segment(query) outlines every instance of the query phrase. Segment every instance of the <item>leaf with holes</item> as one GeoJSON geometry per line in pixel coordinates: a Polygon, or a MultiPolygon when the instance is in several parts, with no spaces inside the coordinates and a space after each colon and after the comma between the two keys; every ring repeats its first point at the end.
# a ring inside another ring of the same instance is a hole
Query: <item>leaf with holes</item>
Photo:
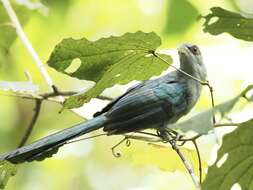
{"type": "Polygon", "coordinates": [[[230,34],[236,38],[241,39],[247,41],[253,41],[253,34],[252,30],[253,24],[253,18],[248,18],[241,15],[240,14],[229,11],[226,10],[219,7],[214,7],[212,8],[211,9],[211,13],[210,13],[202,18],[205,18],[204,27],[204,32],[207,32],[213,35],[217,35],[226,32],[230,34]]]}
{"type": "MultiPolygon", "coordinates": [[[[185,121],[181,122],[175,124],[170,126],[170,128],[177,129],[178,129],[184,132],[191,131],[191,130],[196,132],[200,134],[206,134],[211,130],[213,129],[212,120],[213,112],[212,114],[213,109],[208,109],[210,110],[204,111],[202,112],[185,121]]],[[[220,114],[221,118],[225,117],[227,113],[229,113],[234,107],[241,97],[245,96],[245,95],[248,91],[252,90],[253,86],[251,85],[250,85],[238,95],[231,99],[220,104],[215,106],[214,110],[215,114],[220,114]]],[[[248,102],[252,101],[249,97],[248,102]]]]}
{"type": "Polygon", "coordinates": [[[203,184],[203,189],[208,190],[214,190],[212,189],[221,190],[230,190],[232,186],[236,184],[241,186],[241,189],[253,189],[253,137],[253,119],[250,120],[239,125],[238,128],[231,133],[224,136],[223,142],[221,147],[218,152],[218,156],[216,162],[208,169],[208,173],[206,178],[203,184]]]}
{"type": "Polygon", "coordinates": [[[16,165],[11,163],[7,161],[0,161],[0,189],[4,189],[7,183],[10,178],[11,177],[15,175],[17,171],[17,167],[16,165]]]}
{"type": "MultiPolygon", "coordinates": [[[[151,54],[161,45],[161,39],[154,33],[145,33],[140,31],[135,33],[127,33],[119,37],[113,37],[103,38],[93,42],[84,38],[79,40],[76,40],[71,38],[65,39],[56,46],[48,61],[49,66],[52,67],[58,71],[79,79],[90,80],[96,82],[96,85],[91,89],[85,93],[70,97],[64,104],[64,108],[71,108],[78,107],[89,101],[90,99],[98,96],[107,88],[111,87],[116,84],[125,84],[133,80],[144,80],[148,79],[152,76],[162,74],[160,73],[170,66],[151,54]],[[77,58],[81,61],[80,66],[71,73],[67,73],[66,71],[77,58]]],[[[160,55],[169,62],[172,62],[171,57],[167,55],[160,55]]]]}

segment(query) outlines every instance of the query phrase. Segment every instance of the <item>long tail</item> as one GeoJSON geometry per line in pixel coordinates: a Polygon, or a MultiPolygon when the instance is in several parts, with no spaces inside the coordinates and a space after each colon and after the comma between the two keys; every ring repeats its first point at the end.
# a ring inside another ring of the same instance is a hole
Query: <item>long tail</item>
{"type": "Polygon", "coordinates": [[[72,139],[80,136],[103,127],[107,121],[107,118],[103,115],[96,117],[86,122],[81,123],[69,128],[63,130],[48,136],[37,141],[31,144],[2,155],[0,155],[0,161],[5,160],[9,161],[13,163],[22,163],[27,161],[31,161],[38,160],[38,161],[43,160],[48,157],[50,157],[58,151],[59,147],[63,146],[66,142],[72,139]]]}

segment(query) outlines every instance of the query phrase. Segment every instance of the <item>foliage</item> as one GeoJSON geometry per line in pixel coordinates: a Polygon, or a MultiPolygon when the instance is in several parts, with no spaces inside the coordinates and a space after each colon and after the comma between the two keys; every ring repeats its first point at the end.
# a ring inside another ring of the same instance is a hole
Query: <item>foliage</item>
{"type": "MultiPolygon", "coordinates": [[[[185,167],[175,151],[170,147],[165,145],[152,144],[148,144],[142,143],[142,145],[138,146],[135,145],[135,148],[130,150],[132,157],[133,162],[135,165],[142,166],[154,166],[158,167],[163,170],[173,172],[178,170],[184,172],[185,172],[185,167]]],[[[180,149],[185,156],[187,158],[190,160],[195,172],[198,173],[199,168],[197,155],[196,151],[189,148],[183,147],[180,149]]],[[[202,162],[203,167],[207,167],[207,164],[203,159],[202,162]]]]}
{"type": "MultiPolygon", "coordinates": [[[[215,115],[220,115],[220,119],[224,118],[228,113],[232,111],[232,110],[236,104],[240,99],[241,98],[245,98],[246,95],[253,87],[252,85],[250,85],[238,95],[234,97],[227,101],[215,106],[215,107],[205,111],[201,112],[187,120],[182,122],[177,123],[169,127],[172,128],[178,129],[184,132],[191,131],[191,130],[196,132],[199,134],[206,134],[211,130],[213,129],[212,116],[213,118],[213,113],[214,111],[215,115]]],[[[249,97],[248,102],[252,101],[249,97]]]]}
{"type": "MultiPolygon", "coordinates": [[[[161,38],[154,32],[145,33],[140,31],[135,33],[127,33],[121,36],[112,36],[94,41],[88,40],[90,36],[80,39],[68,38],[61,41],[54,49],[48,61],[48,65],[56,70],[56,71],[81,80],[88,80],[96,83],[94,87],[85,92],[72,96],[64,102],[64,108],[73,108],[81,106],[94,98],[98,97],[104,90],[117,84],[126,84],[134,80],[146,80],[153,76],[157,76],[170,66],[157,58],[153,54],[161,44],[161,38]],[[76,67],[73,71],[72,67],[76,67]]],[[[208,169],[208,173],[203,184],[203,189],[230,189],[233,185],[237,183],[244,189],[252,189],[252,165],[253,161],[252,156],[252,131],[253,119],[240,123],[235,131],[225,136],[215,164],[208,169]],[[220,164],[224,157],[226,159],[223,164],[220,164]]],[[[208,15],[202,17],[205,19],[203,31],[215,35],[223,33],[228,33],[236,38],[246,41],[252,41],[253,37],[251,29],[253,26],[253,19],[242,14],[229,11],[219,7],[213,7],[208,15]]],[[[130,154],[135,165],[148,166],[156,166],[165,171],[186,170],[174,151],[166,146],[141,144],[144,146],[132,147],[130,154]]],[[[192,130],[200,134],[206,134],[213,129],[212,116],[213,112],[223,118],[232,111],[236,104],[243,98],[247,99],[247,104],[253,100],[253,95],[248,98],[245,95],[253,88],[250,86],[242,92],[242,93],[210,109],[200,113],[187,120],[171,126],[184,132],[187,132],[192,130]]],[[[166,34],[173,35],[178,34],[180,35],[189,31],[189,27],[193,25],[200,10],[188,1],[184,0],[179,2],[175,0],[171,0],[168,7],[164,32],[166,34]]],[[[11,46],[16,38],[15,28],[10,24],[9,18],[0,2],[0,64],[4,62],[11,46]]],[[[37,86],[29,82],[10,82],[4,81],[0,83],[0,89],[17,92],[33,92],[37,90],[37,86]]],[[[15,175],[17,170],[17,166],[5,161],[0,161],[0,188],[4,188],[10,177],[15,175]]],[[[68,19],[73,17],[69,17],[64,13],[71,10],[72,0],[59,1],[41,0],[54,10],[61,6],[61,16],[68,19]]],[[[27,22],[34,11],[25,6],[13,3],[15,10],[23,26],[27,22]]],[[[192,163],[196,174],[198,174],[197,154],[193,150],[183,147],[182,150],[185,155],[192,163]]],[[[161,54],[161,56],[171,64],[172,60],[169,55],[161,54]]],[[[83,19],[78,25],[86,24],[87,20],[83,19]]],[[[203,168],[208,168],[205,160],[203,168]]],[[[99,5],[95,5],[95,10],[99,9],[99,5]]],[[[76,27],[69,27],[71,31],[76,27]]],[[[133,31],[131,27],[126,31],[133,31]]],[[[50,125],[46,119],[46,125],[50,125]]],[[[80,35],[83,36],[83,30],[80,35]]],[[[68,163],[63,165],[72,165],[68,163]]],[[[23,122],[23,114],[21,118],[23,122]]],[[[48,154],[51,156],[50,150],[48,154]]]]}
{"type": "MultiPolygon", "coordinates": [[[[217,158],[215,163],[210,167],[209,167],[207,176],[202,186],[205,190],[213,189],[217,189],[228,190],[236,186],[240,187],[240,189],[253,189],[252,182],[253,178],[252,177],[252,165],[253,161],[252,156],[252,147],[253,143],[252,138],[252,130],[253,120],[251,119],[238,125],[238,128],[224,137],[221,148],[219,149],[217,158]]],[[[213,12],[204,17],[206,19],[204,25],[204,31],[214,35],[217,35],[221,33],[226,32],[230,34],[236,38],[241,39],[247,41],[252,41],[253,37],[252,35],[251,28],[253,25],[253,18],[247,18],[239,14],[228,11],[219,7],[215,7],[210,10],[213,12]],[[216,18],[214,22],[211,20],[216,18]]],[[[238,96],[232,99],[226,103],[218,107],[222,109],[221,115],[224,116],[225,115],[224,111],[226,112],[231,109],[240,97],[246,97],[247,92],[252,89],[252,85],[250,85],[238,96]]],[[[252,97],[246,98],[248,101],[252,101],[252,97]]]]}
{"type": "Polygon", "coordinates": [[[10,177],[14,176],[16,174],[17,170],[17,166],[7,161],[0,161],[0,189],[4,189],[10,177]]]}
{"type": "Polygon", "coordinates": [[[229,134],[225,135],[222,145],[218,152],[217,161],[208,169],[208,173],[206,178],[203,184],[203,189],[208,190],[216,189],[230,190],[233,185],[237,183],[241,186],[241,189],[252,189],[252,183],[253,179],[252,175],[253,171],[252,164],[253,166],[253,148],[252,150],[253,144],[253,129],[252,131],[253,123],[253,119],[247,121],[240,124],[236,130],[229,134]]]}
{"type": "MultiPolygon", "coordinates": [[[[1,2],[0,4],[0,50],[0,65],[6,62],[6,55],[8,55],[9,51],[9,49],[16,38],[17,37],[15,29],[13,25],[11,24],[10,19],[6,12],[1,2]]],[[[35,11],[34,9],[31,9],[28,7],[27,6],[16,3],[13,2],[13,6],[16,13],[22,25],[25,25],[28,21],[31,16],[35,11]]]]}
{"type": "Polygon", "coordinates": [[[211,13],[210,13],[202,18],[205,18],[204,28],[204,32],[207,32],[213,35],[217,35],[226,32],[235,37],[236,38],[241,39],[247,41],[253,41],[253,35],[252,30],[253,24],[253,20],[252,18],[248,18],[238,13],[231,12],[219,7],[215,7],[211,8],[211,13]]]}
{"type": "MultiPolygon", "coordinates": [[[[161,44],[160,38],[154,33],[144,33],[139,31],[135,33],[127,33],[120,37],[115,37],[103,38],[93,42],[89,41],[84,38],[79,40],[69,39],[65,39],[56,46],[48,61],[49,65],[58,71],[80,79],[90,80],[96,82],[96,85],[88,91],[84,93],[70,97],[64,104],[64,108],[71,108],[78,107],[89,101],[90,99],[98,96],[107,88],[111,87],[116,84],[125,84],[133,80],[145,80],[150,78],[151,76],[158,75],[163,71],[168,68],[169,65],[153,56],[152,52],[154,52],[161,44]],[[77,70],[71,73],[67,73],[65,70],[71,65],[72,61],[77,58],[80,59],[81,63],[77,70]]],[[[171,63],[171,58],[167,55],[162,56],[171,63]]]]}
{"type": "Polygon", "coordinates": [[[169,3],[168,10],[165,12],[168,14],[166,24],[164,30],[165,33],[169,35],[174,34],[179,35],[183,33],[187,32],[187,31],[191,25],[195,23],[199,14],[198,10],[187,0],[180,0],[182,1],[175,0],[171,0],[169,3]],[[181,24],[176,24],[179,23],[181,24]]]}

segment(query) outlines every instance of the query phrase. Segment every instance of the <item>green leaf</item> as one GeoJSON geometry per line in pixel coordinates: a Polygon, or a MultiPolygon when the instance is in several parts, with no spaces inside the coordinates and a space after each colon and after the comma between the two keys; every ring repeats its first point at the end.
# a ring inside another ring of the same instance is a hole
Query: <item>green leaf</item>
{"type": "Polygon", "coordinates": [[[63,14],[64,11],[65,15],[63,15],[61,16],[66,16],[66,14],[66,13],[71,6],[72,0],[52,0],[54,1],[50,0],[41,0],[42,3],[46,5],[46,6],[50,8],[51,12],[53,9],[53,11],[57,11],[57,13],[61,13],[63,14]]]}
{"type": "Polygon", "coordinates": [[[204,27],[203,31],[209,33],[213,35],[217,35],[225,32],[228,33],[236,38],[241,39],[247,41],[253,41],[253,34],[252,30],[253,24],[253,18],[247,18],[237,13],[232,12],[226,10],[219,7],[215,7],[211,8],[211,13],[210,13],[202,18],[205,18],[204,27]]]}
{"type": "MultiPolygon", "coordinates": [[[[196,132],[200,134],[206,134],[211,130],[213,129],[212,117],[213,115],[212,111],[213,109],[208,109],[210,110],[204,111],[202,112],[185,121],[179,123],[171,126],[171,128],[179,129],[180,130],[184,132],[191,131],[191,130],[196,132]]],[[[229,100],[223,103],[218,105],[214,108],[214,113],[217,114],[218,112],[221,116],[223,118],[226,114],[227,113],[231,111],[236,103],[237,103],[241,96],[236,96],[236,97],[229,100]]]]}
{"type": "Polygon", "coordinates": [[[206,190],[214,190],[212,189],[221,190],[230,190],[233,185],[237,183],[242,187],[240,188],[244,190],[249,189],[247,190],[253,189],[253,154],[253,119],[250,120],[239,125],[236,130],[229,134],[225,135],[222,145],[218,152],[218,156],[216,162],[208,169],[208,173],[202,187],[206,190]],[[221,166],[222,160],[225,161],[221,166]],[[223,160],[226,156],[227,160],[223,160]]]}
{"type": "Polygon", "coordinates": [[[198,133],[199,134],[207,134],[213,128],[211,119],[212,117],[212,112],[211,110],[207,110],[207,111],[200,112],[200,113],[190,118],[185,121],[180,122],[169,126],[171,129],[175,129],[179,130],[183,132],[194,131],[198,133]]]}
{"type": "MultiPolygon", "coordinates": [[[[161,44],[161,39],[154,33],[145,33],[140,31],[135,33],[127,33],[119,37],[113,37],[103,38],[93,42],[86,39],[75,40],[71,38],[65,39],[56,46],[48,61],[49,65],[58,71],[80,79],[90,80],[96,82],[96,85],[91,89],[85,93],[70,97],[64,104],[64,107],[69,108],[79,107],[79,106],[102,93],[105,89],[111,87],[116,84],[126,84],[133,80],[144,80],[148,79],[152,76],[161,74],[161,72],[167,69],[169,65],[157,58],[153,56],[152,52],[154,52],[161,44]],[[66,72],[76,58],[80,60],[80,65],[74,72],[70,73],[66,72]]],[[[167,55],[162,55],[162,57],[172,63],[171,57],[167,55]]]]}
{"type": "MultiPolygon", "coordinates": [[[[169,127],[174,129],[178,129],[184,132],[191,131],[191,130],[196,132],[200,134],[206,134],[211,130],[213,129],[213,124],[212,122],[213,110],[216,116],[219,113],[221,118],[225,117],[227,113],[228,113],[234,108],[235,104],[239,101],[241,97],[245,97],[246,93],[252,89],[253,88],[252,84],[243,91],[240,94],[233,98],[218,105],[216,105],[214,109],[210,109],[206,111],[204,111],[200,113],[185,121],[177,123],[169,127]]],[[[252,99],[248,99],[249,102],[252,99]]]]}
{"type": "Polygon", "coordinates": [[[167,34],[181,34],[187,31],[188,28],[196,21],[199,14],[197,9],[187,0],[179,0],[181,1],[175,0],[171,0],[168,7],[167,14],[167,19],[164,31],[167,34]]]}
{"type": "MultiPolygon", "coordinates": [[[[6,63],[6,56],[9,52],[9,49],[16,38],[17,37],[15,29],[11,24],[10,19],[6,12],[5,8],[3,6],[1,2],[0,5],[0,65],[6,63]]],[[[26,23],[33,12],[34,11],[29,9],[25,6],[21,5],[14,3],[12,5],[16,14],[20,21],[23,26],[26,23]]]]}
{"type": "MultiPolygon", "coordinates": [[[[124,150],[124,152],[131,156],[131,160],[132,158],[134,164],[138,166],[155,166],[160,168],[161,170],[175,172],[173,171],[178,171],[187,172],[183,163],[176,152],[170,147],[171,146],[148,143],[150,144],[142,143],[136,143],[135,141],[134,148],[132,148],[127,151],[124,150]]],[[[184,147],[180,147],[180,150],[183,154],[190,162],[195,172],[198,173],[198,166],[199,168],[197,154],[195,150],[184,147]]],[[[207,168],[207,164],[205,160],[201,160],[203,168],[207,168]]]]}
{"type": "Polygon", "coordinates": [[[0,161],[0,189],[4,189],[7,183],[10,178],[11,177],[15,175],[16,175],[17,169],[17,165],[11,163],[7,161],[0,161]]]}

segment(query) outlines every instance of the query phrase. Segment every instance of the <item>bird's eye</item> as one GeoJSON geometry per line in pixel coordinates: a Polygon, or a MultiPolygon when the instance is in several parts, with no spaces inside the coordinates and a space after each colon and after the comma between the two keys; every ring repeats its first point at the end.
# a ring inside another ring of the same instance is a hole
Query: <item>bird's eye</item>
{"type": "Polygon", "coordinates": [[[189,48],[191,52],[195,55],[198,55],[199,53],[199,51],[197,46],[193,46],[189,48]]]}

